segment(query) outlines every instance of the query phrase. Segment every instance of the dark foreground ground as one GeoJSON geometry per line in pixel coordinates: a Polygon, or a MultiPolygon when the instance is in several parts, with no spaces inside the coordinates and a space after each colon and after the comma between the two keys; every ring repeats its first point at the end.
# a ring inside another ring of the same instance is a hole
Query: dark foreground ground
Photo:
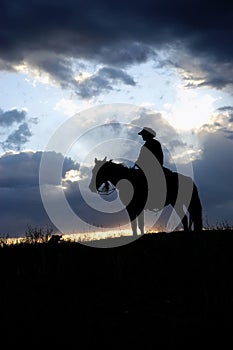
{"type": "Polygon", "coordinates": [[[94,349],[98,346],[114,349],[135,349],[178,348],[183,345],[188,349],[194,347],[204,347],[208,349],[215,345],[224,349],[232,348],[233,322],[233,231],[214,231],[191,233],[176,232],[146,235],[127,245],[108,249],[90,247],[77,243],[62,242],[54,245],[47,243],[34,245],[30,244],[6,246],[0,249],[1,309],[0,344],[2,349],[30,346],[31,349],[45,347],[60,347],[64,349],[94,349]]]}

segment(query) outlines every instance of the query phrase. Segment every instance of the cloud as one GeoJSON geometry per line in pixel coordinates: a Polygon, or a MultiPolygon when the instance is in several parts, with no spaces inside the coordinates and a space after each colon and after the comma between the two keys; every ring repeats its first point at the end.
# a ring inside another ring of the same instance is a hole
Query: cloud
{"type": "MultiPolygon", "coordinates": [[[[233,194],[232,180],[233,178],[233,123],[232,116],[233,106],[224,106],[219,108],[212,116],[209,123],[200,128],[196,135],[199,141],[198,147],[202,150],[195,159],[185,158],[190,163],[193,170],[193,177],[198,187],[203,207],[203,214],[204,224],[206,219],[214,226],[218,223],[226,221],[231,225],[233,224],[232,216],[233,194]]],[[[182,153],[188,154],[190,150],[188,146],[181,138],[178,133],[174,132],[173,128],[164,121],[160,113],[144,113],[142,109],[140,116],[135,121],[136,125],[149,126],[157,131],[157,138],[161,141],[165,153],[166,165],[172,169],[172,160],[175,160],[181,170],[186,169],[181,167],[183,161],[182,157],[182,153]],[[181,157],[176,158],[177,153],[181,157]]]]}
{"type": "Polygon", "coordinates": [[[221,112],[226,114],[227,116],[228,114],[229,122],[232,123],[233,123],[233,106],[225,106],[218,108],[218,110],[221,114],[221,112]]]}
{"type": "MultiPolygon", "coordinates": [[[[188,64],[189,68],[187,68],[185,62],[182,66],[182,69],[186,71],[183,75],[186,82],[186,87],[212,87],[221,90],[225,89],[230,93],[233,85],[233,75],[231,74],[233,67],[233,63],[231,58],[229,56],[229,62],[222,62],[217,60],[213,62],[206,57],[201,57],[196,60],[195,64],[188,64]]],[[[189,55],[189,59],[192,63],[192,55],[189,55]]]]}
{"type": "MultiPolygon", "coordinates": [[[[84,127],[82,135],[72,146],[72,156],[76,158],[82,155],[82,159],[78,158],[79,161],[92,162],[95,156],[103,158],[105,156],[112,158],[124,158],[130,160],[135,160],[138,156],[143,139],[137,134],[142,127],[147,126],[154,128],[157,132],[157,136],[162,143],[166,154],[166,160],[171,159],[171,155],[179,154],[183,161],[187,162],[186,156],[181,154],[181,150],[187,149],[187,145],[183,142],[181,137],[175,130],[163,117],[161,113],[142,107],[132,105],[120,104],[113,104],[109,105],[101,105],[97,108],[89,109],[74,116],[74,125],[76,128],[76,122],[81,120],[84,127]],[[86,130],[88,125],[89,131],[86,130]]],[[[69,137],[68,134],[65,138],[69,137]]]]}
{"type": "Polygon", "coordinates": [[[65,115],[69,116],[73,116],[77,111],[78,110],[78,106],[75,102],[74,100],[70,99],[63,98],[57,102],[54,108],[54,110],[58,111],[62,111],[65,115]]]}
{"type": "Polygon", "coordinates": [[[227,111],[233,111],[233,106],[222,106],[224,107],[220,107],[219,106],[218,111],[226,112],[225,111],[229,112],[227,111]]]}
{"type": "Polygon", "coordinates": [[[89,77],[85,79],[81,82],[76,84],[77,89],[76,93],[83,98],[90,98],[98,95],[103,92],[109,92],[114,90],[114,85],[121,83],[128,85],[134,86],[136,84],[132,77],[122,70],[110,67],[105,67],[98,70],[98,72],[89,77]]]}
{"type": "MultiPolygon", "coordinates": [[[[41,227],[46,224],[53,226],[44,208],[41,198],[39,184],[39,173],[40,163],[43,152],[19,152],[21,153],[8,152],[0,157],[0,194],[1,198],[0,205],[0,214],[1,234],[6,234],[19,236],[24,234],[28,224],[34,226],[41,227]]],[[[47,154],[50,164],[50,172],[47,178],[47,185],[53,189],[54,201],[56,201],[56,193],[61,185],[61,179],[57,173],[52,171],[58,161],[63,161],[62,175],[65,179],[65,174],[71,170],[77,170],[80,166],[70,159],[54,152],[50,152],[47,154]]]]}
{"type": "Polygon", "coordinates": [[[232,150],[233,144],[233,126],[229,124],[228,117],[220,114],[214,117],[213,125],[206,125],[200,129],[198,134],[202,150],[201,157],[193,162],[194,176],[199,188],[200,194],[203,204],[203,215],[206,215],[208,220],[212,225],[216,225],[217,222],[222,222],[231,220],[232,216],[231,210],[232,206],[233,192],[232,182],[233,174],[233,154],[232,150]],[[219,119],[220,123],[215,122],[219,119]]]}
{"type": "Polygon", "coordinates": [[[106,93],[114,90],[114,85],[119,85],[120,83],[133,86],[136,84],[132,77],[122,69],[109,66],[104,66],[98,69],[93,73],[89,73],[85,77],[85,69],[89,69],[82,62],[78,62],[71,58],[65,58],[64,56],[51,53],[46,53],[42,52],[35,55],[31,53],[28,57],[26,63],[14,67],[17,71],[21,71],[31,75],[37,80],[46,83],[58,85],[63,89],[70,89],[76,92],[77,95],[85,99],[88,99],[92,97],[97,96],[102,93],[106,93]]]}
{"type": "Polygon", "coordinates": [[[0,142],[1,147],[4,151],[11,150],[20,151],[24,145],[28,142],[32,134],[29,127],[31,123],[35,124],[39,121],[34,117],[28,117],[26,111],[22,110],[20,111],[16,109],[8,110],[9,111],[4,111],[0,109],[0,125],[2,129],[2,135],[6,135],[5,140],[0,142]]]}
{"type": "MultiPolygon", "coordinates": [[[[44,153],[40,151],[36,152],[30,152],[26,151],[17,153],[13,152],[8,152],[0,157],[0,187],[9,187],[9,189],[12,185],[15,187],[26,187],[39,186],[39,170],[41,158],[44,153]]],[[[46,153],[50,168],[48,172],[49,176],[46,177],[46,184],[51,184],[56,186],[61,184],[61,179],[58,174],[52,171],[54,169],[56,162],[62,162],[63,166],[62,173],[62,177],[65,177],[66,172],[79,169],[79,165],[75,163],[72,159],[68,157],[64,157],[62,154],[50,151],[46,153]]]]}
{"type": "Polygon", "coordinates": [[[163,115],[159,112],[151,111],[147,111],[142,107],[137,119],[132,120],[132,123],[141,127],[148,126],[155,130],[157,139],[161,142],[164,154],[164,162],[166,166],[174,168],[176,162],[185,163],[190,162],[190,158],[191,157],[187,156],[188,152],[188,147],[179,134],[163,117],[163,115]]]}
{"type": "Polygon", "coordinates": [[[9,150],[9,149],[13,150],[20,151],[23,145],[27,143],[32,135],[27,123],[26,122],[21,124],[20,124],[17,129],[10,134],[5,141],[1,143],[3,150],[9,150]]]}
{"type": "Polygon", "coordinates": [[[122,67],[126,67],[135,64],[139,64],[145,62],[150,59],[156,59],[157,55],[154,49],[148,44],[141,42],[133,41],[135,40],[129,41],[125,38],[124,40],[109,45],[110,46],[104,46],[94,55],[94,59],[98,62],[104,62],[111,66],[122,67]]]}
{"type": "MultiPolygon", "coordinates": [[[[29,2],[25,0],[17,0],[13,2],[2,0],[0,7],[1,18],[0,27],[0,34],[1,45],[0,52],[0,69],[13,70],[15,65],[25,62],[48,73],[65,88],[73,88],[75,83],[74,77],[77,72],[72,60],[83,60],[110,67],[117,67],[123,69],[130,65],[144,62],[150,59],[157,61],[163,61],[162,57],[158,58],[157,53],[163,51],[168,54],[163,64],[172,63],[175,67],[179,67],[189,75],[186,85],[205,86],[211,86],[221,89],[230,87],[233,81],[232,70],[232,58],[233,54],[232,39],[233,30],[231,23],[233,6],[231,2],[222,3],[216,2],[212,3],[210,8],[208,1],[192,1],[176,0],[172,2],[165,0],[143,2],[138,0],[131,2],[119,1],[109,4],[102,0],[94,1],[49,1],[29,2]]],[[[80,95],[86,96],[86,92],[81,90],[80,95]]],[[[105,82],[105,92],[109,89],[105,82]]]]}
{"type": "MultiPolygon", "coordinates": [[[[117,213],[104,213],[94,208],[101,199],[98,195],[94,194],[90,191],[88,186],[90,181],[91,169],[87,167],[80,168],[79,164],[75,162],[70,158],[55,152],[47,152],[46,156],[49,163],[49,167],[48,171],[43,178],[43,182],[39,183],[40,165],[42,157],[46,154],[42,152],[24,152],[16,153],[10,152],[0,157],[0,214],[1,234],[7,234],[11,236],[23,236],[28,225],[35,227],[42,227],[46,225],[53,227],[57,230],[56,224],[51,219],[50,213],[46,212],[41,196],[41,190],[45,190],[48,196],[49,202],[56,214],[66,227],[66,232],[86,232],[85,230],[92,225],[107,227],[119,227],[119,223],[123,222],[128,223],[128,217],[124,210],[117,213]],[[68,221],[61,202],[61,193],[63,193],[72,210],[78,218],[79,222],[78,226],[73,222],[68,221]],[[59,174],[55,171],[59,162],[63,162],[62,170],[62,174],[59,174]],[[72,177],[72,174],[76,174],[76,177],[72,177]]],[[[105,207],[109,207],[109,202],[106,203],[105,207]]],[[[110,202],[113,199],[107,198],[110,202]]]]}
{"type": "MultiPolygon", "coordinates": [[[[128,224],[128,218],[124,210],[109,212],[108,210],[101,212],[95,209],[100,207],[109,209],[113,204],[114,198],[101,199],[98,195],[91,193],[88,187],[91,174],[91,167],[85,165],[81,166],[71,158],[55,152],[45,152],[48,164],[47,170],[42,182],[39,185],[39,176],[41,160],[44,152],[8,152],[0,157],[0,214],[1,234],[6,234],[18,236],[24,234],[28,224],[32,226],[54,225],[46,212],[41,199],[40,188],[43,185],[53,209],[58,214],[61,221],[65,222],[70,232],[86,232],[88,227],[93,224],[107,228],[119,227],[119,223],[123,225],[128,224]],[[59,200],[62,190],[66,199],[75,215],[80,219],[81,223],[78,227],[75,222],[66,222],[66,217],[59,200]],[[61,174],[56,171],[58,162],[63,164],[61,174]]],[[[206,126],[199,130],[198,136],[202,147],[201,157],[192,162],[194,174],[194,179],[198,187],[203,206],[204,220],[206,216],[209,222],[214,225],[218,222],[229,220],[232,216],[231,212],[233,193],[232,183],[233,173],[233,166],[232,139],[227,137],[226,130],[228,119],[221,114],[214,119],[212,128],[206,126]],[[218,127],[216,124],[219,119],[218,127]]],[[[170,153],[186,148],[177,135],[173,134],[173,130],[164,123],[159,113],[146,113],[143,108],[135,121],[136,129],[146,125],[153,127],[157,132],[159,138],[162,142],[170,138],[171,146],[170,153]]],[[[112,123],[102,128],[102,134],[96,133],[100,138],[105,137],[110,139],[119,136],[135,141],[135,129],[123,127],[121,123],[112,123]]],[[[125,158],[135,159],[137,155],[135,144],[131,144],[131,148],[125,149],[125,158]]],[[[105,145],[104,154],[108,150],[110,155],[114,152],[112,147],[109,151],[105,145]]],[[[171,166],[169,157],[167,165],[171,166]]],[[[114,143],[116,149],[116,139],[114,143]]],[[[229,132],[233,130],[228,128],[229,132]]]]}
{"type": "Polygon", "coordinates": [[[4,112],[4,111],[0,109],[0,126],[3,127],[8,127],[15,123],[19,123],[25,120],[26,114],[26,112],[24,111],[19,111],[16,109],[9,110],[4,112]]]}

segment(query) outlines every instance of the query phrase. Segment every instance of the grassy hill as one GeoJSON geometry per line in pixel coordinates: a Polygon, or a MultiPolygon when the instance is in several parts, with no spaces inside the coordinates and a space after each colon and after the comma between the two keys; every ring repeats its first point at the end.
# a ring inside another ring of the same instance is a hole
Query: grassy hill
{"type": "Polygon", "coordinates": [[[233,326],[233,230],[209,230],[204,232],[191,233],[177,232],[148,234],[128,244],[107,249],[90,247],[76,242],[62,242],[55,244],[50,243],[6,245],[0,248],[1,304],[1,337],[9,346],[29,343],[31,347],[48,344],[63,345],[68,349],[74,348],[91,349],[99,343],[109,349],[132,348],[138,345],[146,349],[151,349],[161,345],[168,346],[197,342],[205,335],[208,345],[212,341],[216,342],[221,328],[225,334],[221,339],[222,346],[233,326]]]}

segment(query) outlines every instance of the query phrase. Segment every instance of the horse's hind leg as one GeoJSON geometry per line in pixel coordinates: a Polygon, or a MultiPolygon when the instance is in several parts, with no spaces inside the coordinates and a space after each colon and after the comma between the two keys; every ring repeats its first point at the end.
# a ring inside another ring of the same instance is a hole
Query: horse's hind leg
{"type": "Polygon", "coordinates": [[[183,206],[182,207],[180,206],[181,207],[177,207],[175,208],[177,215],[178,215],[183,226],[184,231],[189,231],[188,222],[188,218],[184,211],[183,206]]]}
{"type": "Polygon", "coordinates": [[[140,230],[142,236],[144,233],[144,211],[143,211],[139,214],[138,219],[138,226],[140,230]]]}
{"type": "Polygon", "coordinates": [[[137,217],[135,213],[133,213],[129,210],[127,210],[130,218],[130,221],[132,230],[133,236],[137,236],[137,217]]]}
{"type": "Polygon", "coordinates": [[[194,231],[202,231],[203,227],[202,218],[200,214],[199,216],[195,217],[194,218],[193,222],[194,221],[193,225],[194,227],[194,231]]]}

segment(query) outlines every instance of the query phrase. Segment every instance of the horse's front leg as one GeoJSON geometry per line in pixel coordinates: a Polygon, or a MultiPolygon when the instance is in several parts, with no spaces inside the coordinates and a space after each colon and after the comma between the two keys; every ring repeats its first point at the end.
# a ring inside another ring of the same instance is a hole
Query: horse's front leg
{"type": "Polygon", "coordinates": [[[188,223],[188,218],[186,214],[185,214],[181,221],[183,226],[184,231],[189,231],[190,229],[188,223]]]}
{"type": "Polygon", "coordinates": [[[143,211],[139,214],[138,219],[138,226],[140,230],[142,236],[144,233],[144,210],[141,210],[143,211]]]}
{"type": "Polygon", "coordinates": [[[186,214],[184,210],[182,205],[175,207],[176,212],[180,218],[180,220],[183,226],[184,231],[189,231],[188,223],[188,219],[186,214]]]}
{"type": "Polygon", "coordinates": [[[137,236],[137,219],[135,219],[131,221],[131,226],[133,234],[133,236],[137,236]]]}
{"type": "Polygon", "coordinates": [[[136,214],[132,212],[128,209],[128,213],[130,218],[131,225],[133,236],[137,236],[137,218],[136,214]]]}

